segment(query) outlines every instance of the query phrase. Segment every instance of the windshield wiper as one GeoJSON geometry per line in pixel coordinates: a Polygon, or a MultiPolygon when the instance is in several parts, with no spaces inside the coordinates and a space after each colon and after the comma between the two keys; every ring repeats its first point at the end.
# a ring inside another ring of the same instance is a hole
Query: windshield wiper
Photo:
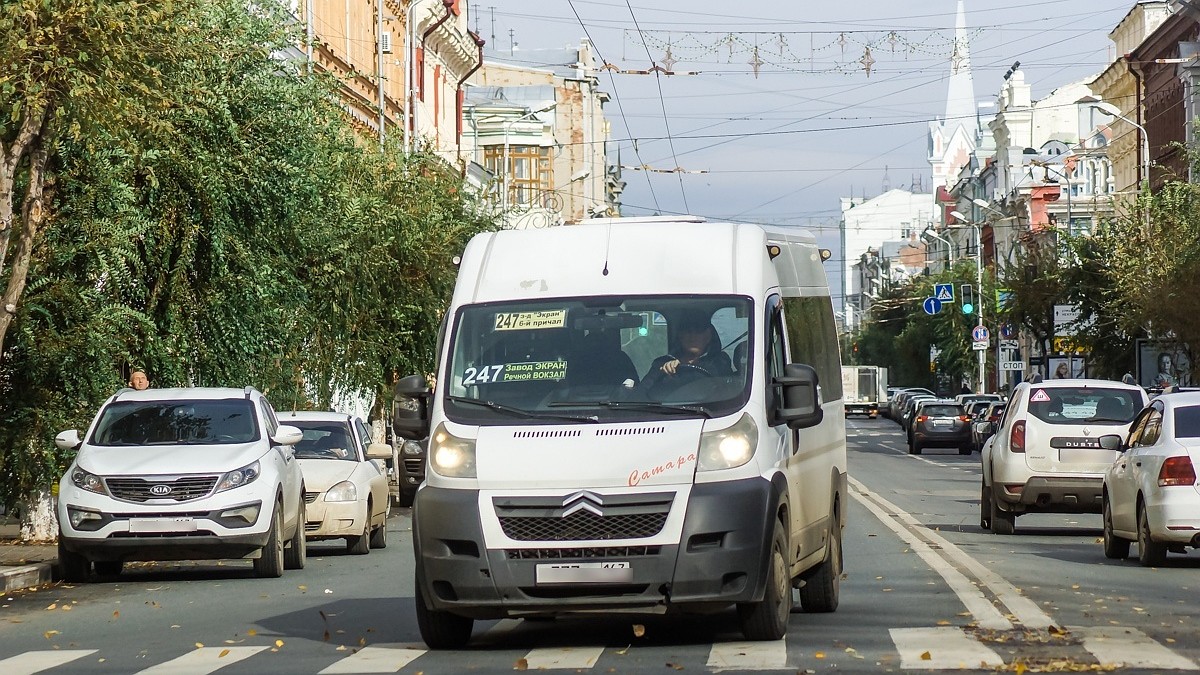
{"type": "Polygon", "coordinates": [[[699,415],[705,418],[709,418],[713,416],[705,406],[698,405],[667,404],[658,402],[640,401],[603,401],[587,402],[557,401],[549,403],[549,407],[566,407],[597,406],[616,409],[635,410],[647,410],[694,415],[699,415]]]}
{"type": "Polygon", "coordinates": [[[448,396],[447,399],[455,403],[476,405],[498,411],[535,419],[558,419],[572,421],[599,422],[598,417],[593,415],[585,416],[567,415],[528,410],[491,401],[459,396],[448,396]]]}

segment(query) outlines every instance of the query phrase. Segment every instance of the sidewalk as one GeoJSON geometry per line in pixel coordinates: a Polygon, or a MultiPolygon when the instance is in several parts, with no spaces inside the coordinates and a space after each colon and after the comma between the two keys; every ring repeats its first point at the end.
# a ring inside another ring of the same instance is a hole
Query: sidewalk
{"type": "Polygon", "coordinates": [[[57,546],[53,544],[24,544],[19,541],[19,525],[0,516],[0,585],[4,593],[50,583],[57,560],[57,546]]]}

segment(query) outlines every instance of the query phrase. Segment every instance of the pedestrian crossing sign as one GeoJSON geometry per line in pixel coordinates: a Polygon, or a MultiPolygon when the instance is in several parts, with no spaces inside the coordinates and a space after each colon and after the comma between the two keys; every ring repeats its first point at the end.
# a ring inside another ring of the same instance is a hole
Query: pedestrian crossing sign
{"type": "Polygon", "coordinates": [[[944,302],[954,302],[954,297],[953,284],[936,284],[934,296],[937,300],[944,302]]]}

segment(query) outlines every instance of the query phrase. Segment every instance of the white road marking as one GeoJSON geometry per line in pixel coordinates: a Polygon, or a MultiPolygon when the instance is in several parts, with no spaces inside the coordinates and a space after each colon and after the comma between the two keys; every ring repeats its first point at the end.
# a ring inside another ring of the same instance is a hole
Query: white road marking
{"type": "Polygon", "coordinates": [[[559,648],[545,648],[532,650],[525,657],[528,670],[551,669],[581,669],[592,668],[603,652],[605,647],[563,647],[559,648]]]}
{"type": "Polygon", "coordinates": [[[1094,626],[1092,627],[1069,627],[1069,632],[1081,635],[1083,639],[1083,647],[1097,658],[1102,665],[1135,668],[1185,670],[1199,670],[1197,664],[1167,648],[1135,628],[1112,626],[1094,626]]]}
{"type": "Polygon", "coordinates": [[[255,647],[208,647],[198,648],[182,656],[140,671],[137,675],[207,675],[233,663],[240,661],[267,649],[266,645],[255,647]]]}
{"type": "Polygon", "coordinates": [[[784,639],[775,641],[761,642],[747,641],[714,643],[708,659],[707,666],[718,671],[725,670],[771,670],[788,669],[786,645],[784,639]]]}
{"type": "Polygon", "coordinates": [[[901,657],[900,667],[904,669],[940,670],[945,669],[991,669],[1005,666],[1004,661],[996,652],[966,634],[961,628],[948,626],[925,628],[896,628],[889,631],[901,657]]]}
{"type": "Polygon", "coordinates": [[[96,652],[98,650],[79,650],[31,651],[0,660],[0,671],[6,675],[32,675],[70,662],[96,652]]]}
{"type": "Polygon", "coordinates": [[[873,494],[857,480],[849,477],[849,482],[856,489],[851,491],[851,495],[876,516],[883,524],[894,532],[936,572],[941,576],[967,609],[976,619],[981,627],[997,630],[1009,630],[1013,627],[1011,622],[987,599],[979,588],[947,560],[934,551],[931,546],[919,537],[913,529],[897,522],[902,511],[877,495],[873,494]]]}
{"type": "Polygon", "coordinates": [[[340,660],[321,671],[318,675],[335,675],[361,673],[394,673],[426,653],[426,649],[410,644],[384,644],[366,647],[355,653],[340,660]]]}

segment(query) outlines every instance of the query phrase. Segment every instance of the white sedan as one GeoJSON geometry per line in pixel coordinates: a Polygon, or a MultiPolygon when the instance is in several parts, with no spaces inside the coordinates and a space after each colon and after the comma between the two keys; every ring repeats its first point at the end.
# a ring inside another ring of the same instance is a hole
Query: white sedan
{"type": "Polygon", "coordinates": [[[389,488],[385,460],[392,457],[392,448],[384,443],[372,443],[370,430],[360,418],[348,414],[329,412],[292,412],[279,415],[282,422],[300,429],[304,436],[294,449],[305,479],[307,511],[305,538],[309,540],[345,539],[348,553],[365,555],[372,548],[386,548],[386,520],[390,512],[389,488]]]}
{"type": "Polygon", "coordinates": [[[1186,553],[1187,547],[1200,547],[1200,488],[1197,484],[1196,466],[1200,459],[1200,391],[1165,394],[1155,398],[1138,415],[1131,426],[1128,441],[1120,446],[1120,454],[1105,474],[1103,487],[1104,551],[1108,558],[1122,559],[1128,556],[1131,543],[1137,542],[1139,562],[1147,566],[1163,564],[1168,552],[1186,553]]]}

